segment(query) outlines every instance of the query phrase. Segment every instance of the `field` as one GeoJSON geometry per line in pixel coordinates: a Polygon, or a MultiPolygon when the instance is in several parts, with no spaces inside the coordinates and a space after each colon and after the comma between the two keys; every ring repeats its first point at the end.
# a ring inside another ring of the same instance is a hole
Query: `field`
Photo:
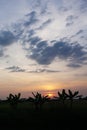
{"type": "Polygon", "coordinates": [[[29,102],[30,101],[20,102],[18,105],[16,109],[13,109],[8,102],[1,102],[0,105],[0,128],[4,128],[19,129],[27,129],[34,130],[32,129],[38,130],[36,129],[45,130],[51,130],[49,129],[56,130],[67,129],[69,130],[77,128],[76,129],[82,128],[80,129],[84,130],[85,129],[87,122],[87,101],[85,100],[80,100],[82,101],[76,100],[74,100],[73,105],[71,110],[70,106],[70,102],[68,101],[67,100],[65,106],[60,102],[56,101],[52,101],[45,103],[41,109],[36,110],[34,104],[29,102]]]}

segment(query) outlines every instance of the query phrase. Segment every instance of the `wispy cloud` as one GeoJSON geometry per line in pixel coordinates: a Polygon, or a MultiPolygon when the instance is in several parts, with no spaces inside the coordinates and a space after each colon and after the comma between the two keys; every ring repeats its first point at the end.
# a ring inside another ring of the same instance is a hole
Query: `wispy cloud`
{"type": "Polygon", "coordinates": [[[43,22],[41,26],[38,28],[39,30],[43,29],[49,25],[52,21],[51,19],[46,20],[48,21],[43,22]]]}
{"type": "Polygon", "coordinates": [[[35,70],[31,70],[27,72],[30,73],[47,73],[45,72],[50,73],[56,73],[61,71],[49,69],[37,69],[35,70]]]}
{"type": "Polygon", "coordinates": [[[85,31],[84,30],[80,30],[75,34],[77,35],[81,34],[85,31]]]}
{"type": "Polygon", "coordinates": [[[11,72],[25,72],[26,70],[21,68],[17,66],[13,66],[5,68],[11,72]]]}
{"type": "Polygon", "coordinates": [[[74,22],[78,17],[79,16],[70,15],[68,17],[67,15],[66,22],[66,26],[72,26],[70,25],[74,24],[74,22]]]}
{"type": "Polygon", "coordinates": [[[40,68],[31,70],[27,69],[22,69],[21,67],[17,66],[11,66],[4,69],[9,70],[9,72],[20,72],[33,73],[56,73],[61,71],[58,70],[48,69],[44,68],[40,68]]]}
{"type": "Polygon", "coordinates": [[[29,26],[35,24],[37,21],[38,23],[38,20],[36,16],[36,12],[34,11],[32,11],[32,12],[26,15],[28,19],[28,20],[25,21],[24,26],[29,26]]]}
{"type": "Polygon", "coordinates": [[[77,68],[81,67],[81,65],[77,63],[71,63],[66,66],[73,68],[77,68]]]}

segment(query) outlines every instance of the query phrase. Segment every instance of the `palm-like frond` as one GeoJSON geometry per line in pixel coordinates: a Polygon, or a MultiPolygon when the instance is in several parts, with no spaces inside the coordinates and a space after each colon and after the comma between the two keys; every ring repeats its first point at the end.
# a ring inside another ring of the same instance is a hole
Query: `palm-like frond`
{"type": "Polygon", "coordinates": [[[68,91],[67,97],[70,99],[74,99],[80,96],[82,95],[78,95],[79,93],[79,91],[71,92],[73,91],[69,90],[68,91]]]}
{"type": "Polygon", "coordinates": [[[50,99],[48,96],[49,95],[43,96],[39,93],[37,92],[35,95],[32,91],[33,97],[29,97],[29,101],[34,103],[36,107],[37,106],[41,106],[47,101],[50,99]]]}
{"type": "Polygon", "coordinates": [[[7,101],[11,104],[9,105],[16,106],[17,106],[18,103],[21,95],[21,93],[16,94],[18,95],[14,94],[16,95],[11,94],[10,93],[8,98],[7,96],[7,101]]]}

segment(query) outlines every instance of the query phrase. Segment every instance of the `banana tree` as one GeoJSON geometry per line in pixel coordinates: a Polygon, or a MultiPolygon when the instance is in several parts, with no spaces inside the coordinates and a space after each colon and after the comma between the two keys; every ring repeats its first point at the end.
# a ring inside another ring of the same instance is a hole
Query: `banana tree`
{"type": "Polygon", "coordinates": [[[72,108],[73,103],[74,99],[77,99],[81,97],[83,95],[79,95],[79,91],[72,92],[69,88],[68,93],[69,94],[66,93],[67,98],[70,100],[70,108],[72,108]]]}
{"type": "Polygon", "coordinates": [[[34,103],[36,110],[39,109],[41,109],[44,103],[48,101],[49,101],[50,97],[49,99],[48,94],[47,96],[43,96],[39,93],[37,92],[35,95],[32,91],[33,97],[29,97],[29,101],[34,103]]]}
{"type": "Polygon", "coordinates": [[[18,95],[14,94],[16,95],[10,94],[9,94],[8,98],[7,96],[7,101],[10,103],[11,107],[16,109],[20,100],[21,93],[16,94],[18,95]]]}
{"type": "Polygon", "coordinates": [[[65,100],[67,99],[67,95],[66,94],[65,89],[63,89],[62,92],[59,92],[58,90],[58,96],[57,97],[53,97],[56,99],[62,102],[62,103],[65,108],[65,100]]]}

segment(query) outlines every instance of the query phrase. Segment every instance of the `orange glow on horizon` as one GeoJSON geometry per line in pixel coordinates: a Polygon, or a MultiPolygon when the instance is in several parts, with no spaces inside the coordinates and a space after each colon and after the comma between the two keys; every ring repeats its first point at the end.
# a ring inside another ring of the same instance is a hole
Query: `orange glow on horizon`
{"type": "Polygon", "coordinates": [[[51,91],[55,89],[55,86],[53,85],[47,85],[43,87],[44,90],[48,90],[49,91],[50,90],[51,91]]]}
{"type": "Polygon", "coordinates": [[[52,93],[48,93],[48,95],[50,98],[54,96],[53,95],[52,93]]]}

